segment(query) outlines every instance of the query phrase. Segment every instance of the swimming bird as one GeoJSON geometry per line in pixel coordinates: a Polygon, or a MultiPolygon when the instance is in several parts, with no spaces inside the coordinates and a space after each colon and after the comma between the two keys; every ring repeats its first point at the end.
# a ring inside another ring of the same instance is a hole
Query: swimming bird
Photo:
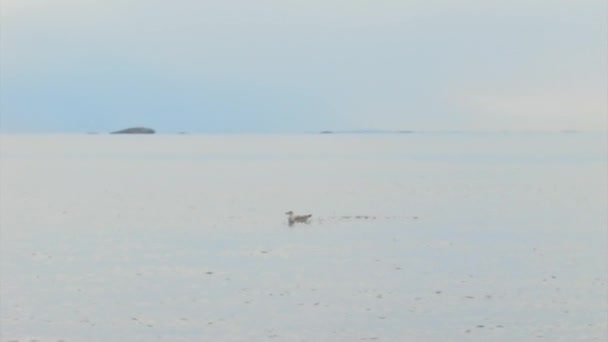
{"type": "Polygon", "coordinates": [[[289,211],[284,214],[288,215],[288,222],[289,226],[291,226],[295,223],[309,223],[309,219],[311,218],[312,214],[302,215],[294,215],[293,211],[289,211]]]}

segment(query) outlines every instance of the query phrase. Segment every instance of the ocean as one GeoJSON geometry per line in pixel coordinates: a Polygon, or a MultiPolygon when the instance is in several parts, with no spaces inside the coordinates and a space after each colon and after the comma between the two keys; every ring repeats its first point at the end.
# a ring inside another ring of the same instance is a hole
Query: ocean
{"type": "Polygon", "coordinates": [[[608,337],[608,138],[607,133],[422,132],[409,134],[181,135],[0,135],[0,340],[15,341],[395,341],[605,341],[608,337]],[[288,210],[313,216],[308,224],[287,225],[288,210]]]}

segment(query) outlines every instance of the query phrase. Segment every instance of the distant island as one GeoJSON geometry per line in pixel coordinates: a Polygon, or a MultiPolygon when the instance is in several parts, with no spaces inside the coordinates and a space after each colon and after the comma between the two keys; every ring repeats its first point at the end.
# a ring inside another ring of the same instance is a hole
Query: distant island
{"type": "Polygon", "coordinates": [[[110,133],[112,134],[154,134],[155,130],[149,128],[141,127],[131,127],[133,128],[129,128],[113,132],[110,133]]]}
{"type": "Polygon", "coordinates": [[[325,130],[318,132],[321,134],[409,134],[416,133],[416,131],[410,130],[399,130],[401,131],[393,130],[384,130],[366,129],[362,129],[360,130],[349,130],[337,131],[325,130]]]}

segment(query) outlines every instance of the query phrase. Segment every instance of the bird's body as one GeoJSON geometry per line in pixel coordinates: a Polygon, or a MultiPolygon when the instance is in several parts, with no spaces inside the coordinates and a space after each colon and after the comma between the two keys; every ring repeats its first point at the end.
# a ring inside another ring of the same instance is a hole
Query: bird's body
{"type": "Polygon", "coordinates": [[[284,214],[288,215],[288,224],[291,226],[296,223],[309,223],[309,219],[311,218],[312,214],[302,215],[294,215],[293,211],[289,211],[284,214]]]}

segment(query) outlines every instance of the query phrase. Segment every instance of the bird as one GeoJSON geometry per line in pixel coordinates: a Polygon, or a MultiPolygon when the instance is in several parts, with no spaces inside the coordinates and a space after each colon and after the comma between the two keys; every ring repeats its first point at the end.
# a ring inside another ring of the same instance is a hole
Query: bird
{"type": "Polygon", "coordinates": [[[289,211],[284,214],[288,215],[288,222],[289,226],[291,226],[295,223],[309,223],[309,220],[312,216],[312,214],[302,215],[294,215],[293,211],[289,211]]]}

